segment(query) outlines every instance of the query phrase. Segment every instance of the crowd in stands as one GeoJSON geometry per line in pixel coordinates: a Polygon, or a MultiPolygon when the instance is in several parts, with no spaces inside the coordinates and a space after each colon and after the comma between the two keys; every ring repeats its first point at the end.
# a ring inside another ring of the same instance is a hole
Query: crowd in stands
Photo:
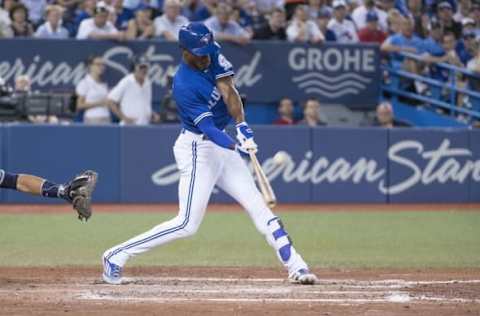
{"type": "Polygon", "coordinates": [[[218,40],[246,44],[252,39],[270,39],[297,42],[319,43],[329,41],[344,43],[369,42],[384,43],[383,50],[389,52],[405,51],[427,53],[436,57],[442,56],[444,35],[453,34],[455,50],[463,65],[476,55],[470,39],[478,41],[480,37],[480,2],[476,0],[182,0],[2,0],[0,8],[0,37],[79,38],[105,38],[119,40],[142,38],[155,38],[176,41],[179,27],[189,21],[203,21],[215,34],[218,40]]]}
{"type": "MultiPolygon", "coordinates": [[[[277,40],[316,45],[326,42],[349,43],[367,42],[379,44],[382,52],[388,56],[393,67],[402,67],[413,73],[425,74],[442,81],[449,81],[448,72],[435,64],[440,62],[466,68],[480,75],[480,0],[182,0],[0,0],[0,37],[27,37],[57,39],[71,38],[82,39],[102,39],[118,41],[141,39],[153,39],[176,41],[179,28],[189,21],[203,21],[213,32],[217,40],[244,45],[253,40],[277,40]],[[417,54],[423,62],[407,60],[401,52],[417,54]]],[[[322,124],[321,118],[312,116],[318,102],[312,99],[306,102],[304,124],[312,125],[315,120],[322,124]]],[[[460,79],[458,84],[480,92],[480,78],[460,79]]],[[[420,94],[425,89],[421,83],[412,81],[410,89],[420,94]]],[[[280,107],[286,114],[293,105],[291,100],[283,99],[280,107]]],[[[288,115],[280,115],[280,120],[288,120],[288,115]]]]}

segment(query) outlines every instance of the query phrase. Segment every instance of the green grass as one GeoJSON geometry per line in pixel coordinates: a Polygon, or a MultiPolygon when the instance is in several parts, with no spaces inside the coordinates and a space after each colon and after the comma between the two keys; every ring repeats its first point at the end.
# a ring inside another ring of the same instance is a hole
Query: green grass
{"type": "MultiPolygon", "coordinates": [[[[419,212],[285,212],[280,214],[297,248],[312,266],[325,267],[480,267],[480,212],[419,212]]],[[[0,266],[100,265],[100,257],[104,250],[150,228],[174,215],[165,213],[109,214],[97,214],[86,224],[82,224],[71,215],[22,215],[6,214],[0,215],[0,266]]],[[[245,213],[207,213],[199,232],[192,238],[175,242],[133,259],[130,265],[210,265],[233,266],[279,266],[274,253],[255,229],[245,213]]]]}

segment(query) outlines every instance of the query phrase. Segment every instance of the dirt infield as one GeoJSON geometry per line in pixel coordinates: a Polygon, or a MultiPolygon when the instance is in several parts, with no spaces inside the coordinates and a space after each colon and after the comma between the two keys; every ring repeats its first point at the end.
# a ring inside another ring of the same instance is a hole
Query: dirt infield
{"type": "Polygon", "coordinates": [[[379,315],[480,315],[480,269],[410,270],[367,269],[363,270],[316,270],[321,282],[313,287],[288,284],[282,269],[238,268],[221,268],[217,267],[203,268],[133,268],[126,271],[129,277],[126,284],[114,286],[100,282],[100,268],[0,268],[0,315],[200,315],[379,315]]]}

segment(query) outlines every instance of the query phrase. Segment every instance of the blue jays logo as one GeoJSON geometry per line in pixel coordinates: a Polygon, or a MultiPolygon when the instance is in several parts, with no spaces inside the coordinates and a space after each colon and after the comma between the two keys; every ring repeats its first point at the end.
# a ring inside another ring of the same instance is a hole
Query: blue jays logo
{"type": "Polygon", "coordinates": [[[212,34],[208,33],[210,34],[207,34],[200,38],[200,42],[206,45],[210,42],[211,42],[211,40],[212,34]]]}

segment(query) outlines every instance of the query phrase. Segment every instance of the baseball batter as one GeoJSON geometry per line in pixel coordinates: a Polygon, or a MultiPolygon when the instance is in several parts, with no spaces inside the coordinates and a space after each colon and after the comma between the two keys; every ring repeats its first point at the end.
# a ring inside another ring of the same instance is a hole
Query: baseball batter
{"type": "Polygon", "coordinates": [[[183,26],[179,32],[179,43],[182,50],[182,60],[173,82],[173,94],[177,104],[183,127],[174,145],[174,154],[180,174],[179,187],[179,212],[176,217],[155,227],[150,230],[106,251],[103,256],[103,281],[112,284],[121,284],[122,269],[129,258],[179,238],[184,238],[195,234],[204,216],[212,190],[216,185],[237,200],[249,214],[259,232],[263,234],[268,242],[275,250],[280,260],[288,270],[290,281],[302,284],[314,284],[317,279],[309,270],[307,264],[297,252],[279,218],[268,208],[256,187],[252,175],[239,153],[257,152],[257,145],[254,140],[252,131],[245,121],[242,102],[233,82],[234,71],[231,63],[219,52],[220,46],[216,43],[210,30],[201,23],[195,22],[183,26]],[[232,118],[235,119],[238,143],[223,131],[232,118]]]}

